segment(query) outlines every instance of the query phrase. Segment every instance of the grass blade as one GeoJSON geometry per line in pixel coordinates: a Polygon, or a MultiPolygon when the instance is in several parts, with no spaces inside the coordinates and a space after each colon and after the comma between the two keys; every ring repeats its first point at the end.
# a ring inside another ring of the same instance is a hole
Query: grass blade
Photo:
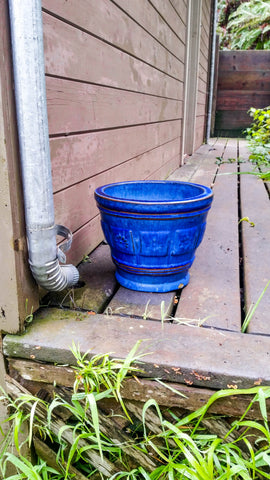
{"type": "Polygon", "coordinates": [[[91,393],[87,395],[87,400],[90,408],[92,419],[93,425],[95,432],[97,440],[100,456],[103,461],[103,454],[101,441],[99,423],[99,419],[97,405],[96,403],[95,396],[91,393]]]}
{"type": "Polygon", "coordinates": [[[242,333],[245,333],[254,314],[257,308],[265,293],[267,289],[270,284],[270,280],[269,280],[266,285],[255,304],[252,308],[250,308],[244,320],[241,330],[242,333]]]}

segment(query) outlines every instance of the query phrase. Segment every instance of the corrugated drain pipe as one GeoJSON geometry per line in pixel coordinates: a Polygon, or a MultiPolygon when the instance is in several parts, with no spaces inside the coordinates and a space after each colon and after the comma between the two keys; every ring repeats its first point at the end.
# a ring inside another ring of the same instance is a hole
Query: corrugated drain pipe
{"type": "Polygon", "coordinates": [[[24,198],[27,241],[30,267],[33,275],[39,285],[50,291],[59,291],[76,284],[79,279],[79,273],[74,265],[60,265],[58,261],[65,262],[64,252],[69,248],[72,240],[72,233],[64,227],[55,225],[48,127],[44,65],[43,34],[41,0],[9,0],[9,5],[13,63],[18,130],[20,149],[22,178],[24,198]],[[61,250],[57,248],[56,235],[64,236],[67,240],[61,250]]]}

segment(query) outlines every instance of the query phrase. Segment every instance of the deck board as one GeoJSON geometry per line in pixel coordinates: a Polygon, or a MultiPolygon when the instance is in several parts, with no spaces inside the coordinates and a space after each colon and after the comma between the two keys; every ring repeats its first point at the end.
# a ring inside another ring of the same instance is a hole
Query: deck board
{"type": "Polygon", "coordinates": [[[139,364],[144,373],[138,375],[191,385],[205,386],[211,388],[244,388],[259,384],[270,385],[270,370],[265,366],[269,364],[270,350],[270,337],[243,334],[206,328],[194,327],[156,322],[148,320],[127,319],[119,316],[76,314],[71,311],[65,311],[57,309],[42,309],[27,332],[23,335],[7,335],[3,340],[4,355],[20,358],[57,364],[74,365],[76,361],[70,349],[73,340],[80,348],[81,353],[89,351],[91,355],[108,353],[117,358],[125,358],[130,351],[138,341],[142,341],[138,353],[146,353],[139,364]],[[254,362],[254,354],[257,350],[260,354],[254,362]]]}
{"type": "MultiPolygon", "coordinates": [[[[207,226],[204,239],[197,251],[195,260],[190,272],[191,276],[190,284],[182,292],[179,305],[175,316],[183,321],[194,320],[216,328],[223,328],[240,332],[241,326],[240,295],[239,284],[238,222],[237,191],[237,175],[223,175],[237,171],[237,162],[221,164],[213,187],[214,195],[213,204],[207,218],[207,226]]],[[[208,156],[205,169],[203,162],[192,177],[192,180],[210,182],[210,171],[214,177],[217,166],[215,162],[217,156],[222,156],[224,162],[228,162],[230,158],[237,158],[236,142],[227,144],[222,141],[217,143],[208,156]],[[225,147],[225,152],[221,150],[225,147]]]]}
{"type": "Polygon", "coordinates": [[[80,273],[80,279],[85,285],[80,288],[66,289],[60,292],[50,292],[43,301],[43,304],[49,306],[56,306],[62,308],[70,308],[76,310],[84,310],[98,313],[103,312],[109,300],[117,288],[117,283],[114,275],[115,267],[111,259],[109,246],[102,244],[79,265],[78,269],[80,273]]]}
{"type": "MultiPolygon", "coordinates": [[[[255,224],[253,228],[247,221],[242,221],[243,257],[244,265],[245,297],[246,311],[256,303],[270,278],[270,266],[269,262],[270,254],[270,227],[267,218],[267,213],[269,209],[269,197],[263,182],[255,176],[242,174],[241,177],[241,203],[242,217],[248,217],[250,221],[255,224]]],[[[265,293],[250,322],[248,329],[248,333],[255,333],[270,334],[270,327],[269,323],[270,315],[270,288],[265,293]]],[[[247,156],[247,151],[245,143],[240,143],[240,157],[247,156]]],[[[241,162],[241,171],[244,172],[249,170],[253,167],[241,162]]]]}

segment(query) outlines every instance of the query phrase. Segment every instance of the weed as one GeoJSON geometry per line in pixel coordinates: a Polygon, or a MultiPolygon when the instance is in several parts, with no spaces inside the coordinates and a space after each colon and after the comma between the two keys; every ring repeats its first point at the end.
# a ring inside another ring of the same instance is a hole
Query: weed
{"type": "Polygon", "coordinates": [[[91,260],[89,255],[84,255],[81,263],[91,263],[91,260]]]}
{"type": "Polygon", "coordinates": [[[235,163],[238,161],[234,158],[230,158],[226,160],[222,159],[224,158],[219,156],[215,158],[218,160],[214,163],[216,164],[219,165],[226,164],[230,164],[235,163]]]}
{"type": "MultiPolygon", "coordinates": [[[[12,400],[3,394],[0,400],[9,402],[11,430],[2,443],[0,449],[0,468],[5,480],[66,480],[74,478],[109,478],[113,480],[242,480],[270,479],[270,433],[267,414],[267,401],[270,397],[270,387],[255,387],[244,390],[222,390],[214,394],[205,405],[196,411],[182,417],[169,410],[163,412],[155,399],[148,400],[143,407],[126,404],[125,409],[137,416],[137,426],[128,428],[129,436],[115,426],[115,415],[105,416],[99,408],[100,402],[116,393],[117,400],[121,384],[129,371],[133,372],[133,362],[138,345],[135,346],[125,360],[110,359],[108,355],[86,358],[74,344],[72,348],[77,360],[76,374],[80,376],[74,390],[66,399],[56,395],[50,404],[32,395],[21,394],[17,387],[16,399],[12,400]],[[206,417],[209,408],[215,401],[232,396],[252,395],[253,399],[240,419],[233,421],[224,434],[220,435],[214,434],[206,428],[206,417]],[[39,458],[33,463],[23,456],[18,432],[25,421],[29,424],[28,444],[37,436],[47,438],[54,449],[57,462],[55,468],[43,459],[39,458]],[[253,408],[255,403],[259,405],[262,421],[247,420],[248,411],[253,408]],[[12,463],[18,473],[7,478],[6,469],[8,463],[12,463]],[[58,415],[59,407],[65,410],[65,422],[58,415]],[[17,457],[11,450],[11,436],[18,452],[17,457]],[[78,386],[83,386],[85,391],[78,391],[78,386]]],[[[12,396],[16,395],[13,387],[12,396]]]]}
{"type": "Polygon", "coordinates": [[[28,298],[26,298],[25,303],[25,309],[26,315],[24,320],[26,324],[28,324],[32,323],[33,319],[33,306],[31,307],[30,312],[29,314],[28,311],[28,300],[29,302],[28,298]]]}
{"type": "Polygon", "coordinates": [[[242,333],[245,333],[250,323],[255,312],[265,293],[268,287],[269,287],[270,281],[268,281],[266,285],[255,304],[249,308],[249,309],[244,320],[241,330],[242,333]]]}
{"type": "MultiPolygon", "coordinates": [[[[253,119],[253,122],[250,127],[245,130],[247,140],[249,141],[249,149],[251,150],[251,154],[249,158],[252,163],[258,167],[265,166],[269,168],[270,166],[270,107],[266,107],[265,109],[256,109],[252,107],[248,112],[253,119]]],[[[270,173],[269,171],[261,174],[265,180],[269,180],[270,173]]]]}
{"type": "Polygon", "coordinates": [[[251,227],[255,227],[255,223],[251,221],[250,221],[249,217],[244,217],[239,220],[238,224],[242,223],[244,221],[248,223],[251,227]]]}
{"type": "Polygon", "coordinates": [[[76,378],[74,386],[74,391],[77,392],[79,387],[83,386],[84,390],[87,395],[94,392],[100,394],[102,388],[107,390],[107,395],[110,394],[114,396],[120,403],[128,418],[130,418],[125,408],[121,395],[121,385],[128,373],[138,373],[139,369],[135,366],[132,366],[132,363],[139,360],[144,354],[137,356],[135,355],[142,341],[138,341],[124,360],[120,359],[110,358],[110,354],[106,354],[94,355],[89,359],[89,351],[82,355],[79,348],[73,343],[71,350],[76,360],[78,365],[75,369],[76,374],[76,378]]]}
{"type": "Polygon", "coordinates": [[[148,314],[148,309],[150,302],[150,300],[148,300],[146,304],[145,309],[142,316],[143,320],[147,320],[148,314]]]}

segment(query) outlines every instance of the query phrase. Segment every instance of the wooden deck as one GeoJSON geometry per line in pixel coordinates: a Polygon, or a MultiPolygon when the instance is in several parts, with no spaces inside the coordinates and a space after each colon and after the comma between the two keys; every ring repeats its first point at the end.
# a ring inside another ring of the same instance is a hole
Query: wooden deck
{"type": "MultiPolygon", "coordinates": [[[[213,205],[208,217],[206,233],[191,270],[190,284],[181,291],[162,294],[153,294],[131,291],[117,285],[108,246],[102,243],[79,267],[85,286],[62,294],[50,294],[45,300],[46,307],[41,308],[23,335],[6,335],[3,342],[11,375],[19,375],[26,381],[57,383],[67,386],[73,385],[74,377],[72,369],[66,365],[74,365],[74,358],[70,350],[73,341],[80,346],[82,352],[90,350],[91,354],[111,352],[115,357],[125,357],[138,340],[142,340],[139,350],[148,354],[143,358],[141,379],[137,382],[132,379],[127,381],[123,389],[123,397],[141,400],[154,396],[161,404],[182,406],[193,409],[201,405],[216,389],[231,388],[235,390],[258,385],[270,385],[270,287],[265,293],[253,316],[246,332],[241,332],[243,322],[250,306],[254,305],[270,278],[270,231],[267,219],[269,204],[269,187],[252,175],[236,175],[238,171],[251,170],[252,166],[247,163],[248,154],[245,141],[233,139],[213,139],[210,145],[204,145],[191,157],[187,159],[186,165],[175,172],[169,179],[185,180],[212,186],[214,193],[213,205]],[[171,383],[175,389],[185,394],[186,398],[179,396],[154,381],[155,377],[171,383]],[[245,216],[251,221],[238,222],[245,216]]],[[[236,403],[232,399],[223,401],[222,412],[236,413],[246,406],[245,399],[236,403]]]]}

